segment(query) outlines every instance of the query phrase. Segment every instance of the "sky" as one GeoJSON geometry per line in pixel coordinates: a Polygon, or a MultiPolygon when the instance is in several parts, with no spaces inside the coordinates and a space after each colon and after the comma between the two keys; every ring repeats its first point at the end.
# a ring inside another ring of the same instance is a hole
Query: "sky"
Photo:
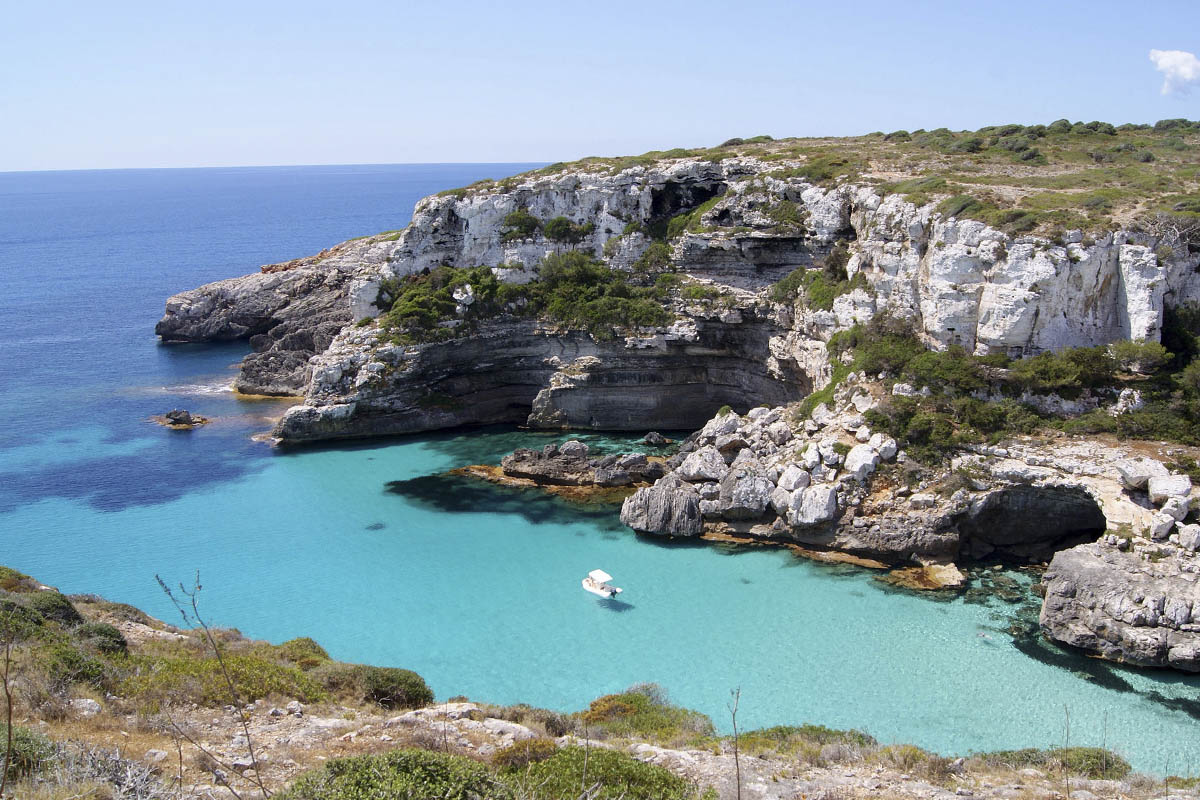
{"type": "Polygon", "coordinates": [[[1167,117],[1200,117],[1200,1],[1008,0],[1003,3],[876,0],[789,2],[761,0],[607,2],[336,0],[162,2],[16,0],[6,3],[0,33],[0,171],[58,169],[302,164],[553,161],[717,144],[732,136],[819,136],[924,128],[974,129],[988,124],[1049,122],[1055,119],[1150,122],[1167,117]]]}

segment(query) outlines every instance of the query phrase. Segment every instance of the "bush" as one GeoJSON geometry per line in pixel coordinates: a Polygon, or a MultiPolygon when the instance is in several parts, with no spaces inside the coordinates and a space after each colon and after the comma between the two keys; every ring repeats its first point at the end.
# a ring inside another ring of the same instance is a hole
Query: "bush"
{"type": "Polygon", "coordinates": [[[593,232],[595,227],[593,223],[577,224],[565,217],[559,216],[546,222],[543,229],[544,235],[552,241],[563,243],[577,244],[593,232]]]}
{"type": "Polygon", "coordinates": [[[799,726],[787,725],[744,731],[739,738],[739,746],[745,751],[754,751],[787,753],[806,745],[818,747],[830,744],[841,744],[862,747],[871,747],[877,744],[876,740],[869,735],[857,730],[838,730],[819,725],[804,724],[799,726]]]}
{"type": "Polygon", "coordinates": [[[535,738],[517,742],[496,752],[492,759],[492,763],[500,767],[523,768],[532,763],[543,761],[555,755],[558,749],[554,740],[547,738],[535,738]]]}
{"type": "Polygon", "coordinates": [[[367,699],[385,708],[414,708],[428,705],[435,697],[421,676],[409,670],[387,667],[363,666],[362,671],[363,683],[367,699]]]}
{"type": "Polygon", "coordinates": [[[51,646],[41,654],[40,658],[50,678],[60,687],[66,688],[75,684],[87,684],[100,689],[110,671],[105,663],[95,658],[74,645],[66,642],[61,642],[51,646]]]}
{"type": "Polygon", "coordinates": [[[80,626],[73,632],[78,641],[88,647],[100,653],[107,655],[125,654],[128,649],[127,641],[118,629],[109,623],[89,623],[80,626]]]}
{"type": "Polygon", "coordinates": [[[1038,394],[1055,393],[1067,398],[1075,398],[1086,388],[1096,388],[1110,384],[1115,376],[1116,363],[1106,347],[1089,348],[1070,348],[1054,353],[1049,352],[1017,361],[1011,368],[1012,381],[1020,388],[1038,394]]]}
{"type": "Polygon", "coordinates": [[[508,214],[503,221],[503,231],[500,239],[502,243],[506,243],[530,238],[535,235],[541,226],[541,222],[525,209],[518,209],[508,214]]]}
{"type": "Polygon", "coordinates": [[[416,749],[401,749],[378,755],[369,755],[329,760],[322,768],[304,774],[287,790],[274,796],[282,800],[406,800],[410,798],[437,798],[441,800],[479,800],[483,798],[502,800],[513,797],[512,792],[483,765],[461,756],[416,749]]]}
{"type": "MultiPolygon", "coordinates": [[[[42,734],[23,727],[14,727],[12,731],[13,737],[13,747],[8,772],[9,779],[17,779],[29,776],[37,772],[53,758],[55,753],[53,744],[42,734]]],[[[0,748],[7,747],[8,727],[0,722],[0,748]]],[[[4,755],[0,755],[1,761],[4,755]]]]}
{"type": "Polygon", "coordinates": [[[1109,352],[1117,367],[1124,371],[1142,374],[1149,374],[1157,371],[1168,363],[1172,356],[1163,345],[1158,342],[1142,340],[1136,341],[1120,341],[1109,345],[1109,352]]]}
{"type": "Polygon", "coordinates": [[[83,623],[83,618],[67,598],[58,591],[41,591],[28,595],[26,601],[29,607],[39,613],[46,619],[58,622],[68,626],[73,626],[83,623]]]}
{"type": "Polygon", "coordinates": [[[652,684],[633,687],[623,693],[603,696],[594,700],[583,714],[583,720],[590,725],[596,725],[612,735],[653,739],[667,741],[686,735],[712,735],[713,727],[709,718],[701,713],[670,704],[659,687],[652,684]]]}
{"type": "Polygon", "coordinates": [[[1072,747],[1068,748],[1045,749],[1029,748],[1018,750],[989,752],[977,756],[989,765],[1017,768],[1031,767],[1040,768],[1051,768],[1062,767],[1072,774],[1095,779],[1119,780],[1129,774],[1132,768],[1123,758],[1107,750],[1091,747],[1072,747]]]}
{"type": "Polygon", "coordinates": [[[561,750],[548,759],[530,764],[521,771],[511,768],[502,773],[510,778],[521,797],[530,800],[554,800],[577,797],[584,782],[584,767],[586,758],[586,784],[601,784],[596,795],[588,795],[596,800],[615,800],[620,797],[629,800],[690,800],[696,796],[696,791],[689,782],[662,767],[640,761],[627,754],[593,747],[587,754],[581,747],[570,747],[561,750]]]}
{"type": "MultiPolygon", "coordinates": [[[[208,705],[219,705],[231,702],[228,686],[216,658],[193,655],[175,655],[167,656],[137,655],[130,658],[131,673],[123,680],[119,693],[152,705],[166,701],[185,701],[208,705]]],[[[290,696],[309,703],[325,699],[325,692],[319,683],[296,667],[280,665],[260,655],[240,654],[225,654],[224,661],[243,702],[249,702],[275,694],[290,696]]]]}
{"type": "Polygon", "coordinates": [[[302,637],[289,640],[275,648],[279,657],[294,664],[302,669],[311,669],[330,660],[330,656],[324,648],[314,640],[308,637],[302,637]]]}
{"type": "Polygon", "coordinates": [[[663,271],[669,269],[671,265],[671,248],[666,242],[655,241],[645,250],[633,266],[634,270],[639,272],[648,273],[663,271]]]}

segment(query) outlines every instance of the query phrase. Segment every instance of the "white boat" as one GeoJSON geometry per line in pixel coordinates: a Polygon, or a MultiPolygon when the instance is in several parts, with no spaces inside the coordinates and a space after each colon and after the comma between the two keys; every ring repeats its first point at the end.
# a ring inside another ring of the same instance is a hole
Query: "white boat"
{"type": "Polygon", "coordinates": [[[623,591],[619,588],[611,585],[607,582],[613,580],[612,576],[602,570],[597,569],[591,571],[582,581],[582,587],[587,591],[607,599],[611,599],[623,591]]]}

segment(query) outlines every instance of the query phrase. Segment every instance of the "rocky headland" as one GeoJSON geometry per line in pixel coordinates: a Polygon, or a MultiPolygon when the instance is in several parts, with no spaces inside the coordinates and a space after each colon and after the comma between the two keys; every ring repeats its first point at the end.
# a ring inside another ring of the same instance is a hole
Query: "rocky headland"
{"type": "Polygon", "coordinates": [[[1190,156],[1166,141],[1197,136],[1191,125],[1156,128],[1060,124],[807,141],[760,142],[556,166],[423,199],[404,230],[346,242],[314,256],[170,297],[157,331],[165,342],[247,338],[253,348],[235,386],[250,394],[304,394],[272,431],[284,445],[504,422],[543,429],[696,429],[667,464],[599,463],[561,453],[517,452],[499,472],[540,485],[640,486],[622,505],[621,520],[644,535],[727,537],[785,543],[920,571],[919,584],[953,586],[963,581],[958,565],[983,559],[1047,564],[1041,624],[1045,635],[1098,656],[1140,665],[1200,671],[1200,622],[1193,622],[1199,525],[1192,523],[1194,451],[1136,442],[1137,438],[1195,443],[1197,377],[1184,368],[1197,349],[1200,253],[1189,185],[1180,175],[1190,156]],[[1153,175],[1176,193],[1146,188],[1134,175],[1153,175]],[[1087,193],[1102,178],[1116,188],[1102,196],[1087,193]]]}

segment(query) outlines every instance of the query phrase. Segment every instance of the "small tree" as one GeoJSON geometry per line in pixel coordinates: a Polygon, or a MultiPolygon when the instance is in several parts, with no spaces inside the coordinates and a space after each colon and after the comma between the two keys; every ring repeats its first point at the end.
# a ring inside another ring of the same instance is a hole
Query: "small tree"
{"type": "Polygon", "coordinates": [[[1157,371],[1169,361],[1172,355],[1161,343],[1147,340],[1113,342],[1109,347],[1109,352],[1120,370],[1142,374],[1150,374],[1157,371]]]}
{"type": "Polygon", "coordinates": [[[13,652],[16,645],[31,636],[36,626],[34,615],[25,608],[10,600],[1,600],[0,605],[0,650],[2,654],[0,665],[0,682],[2,682],[5,705],[6,737],[3,768],[0,772],[0,797],[4,796],[14,755],[13,700],[11,680],[13,665],[13,652]]]}

